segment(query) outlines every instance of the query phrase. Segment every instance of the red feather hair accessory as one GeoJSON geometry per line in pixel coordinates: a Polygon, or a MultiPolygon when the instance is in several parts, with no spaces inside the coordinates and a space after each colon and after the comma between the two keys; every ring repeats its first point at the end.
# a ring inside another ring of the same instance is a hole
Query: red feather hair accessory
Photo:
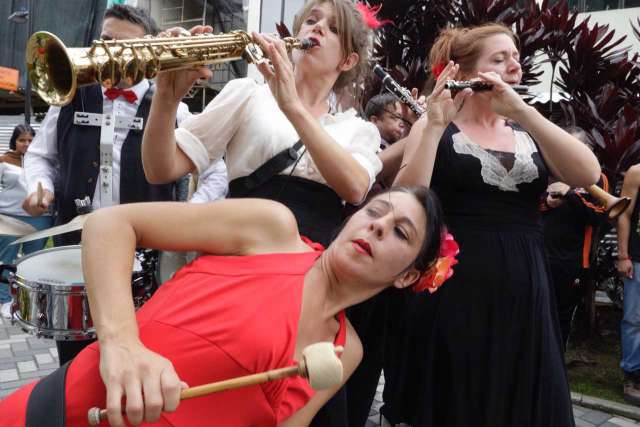
{"type": "Polygon", "coordinates": [[[376,16],[381,9],[382,5],[374,6],[371,7],[364,3],[358,2],[357,1],[356,6],[357,10],[359,11],[366,25],[371,29],[376,30],[382,26],[393,22],[391,20],[387,20],[379,21],[376,16]]]}
{"type": "Polygon", "coordinates": [[[438,78],[442,72],[443,72],[447,65],[446,63],[439,63],[431,67],[431,72],[435,79],[439,79],[438,78]]]}

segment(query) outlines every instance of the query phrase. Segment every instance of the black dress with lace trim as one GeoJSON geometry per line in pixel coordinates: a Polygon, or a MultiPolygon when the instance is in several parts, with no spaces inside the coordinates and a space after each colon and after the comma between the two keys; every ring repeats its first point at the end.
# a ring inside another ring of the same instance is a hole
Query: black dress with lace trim
{"type": "Polygon", "coordinates": [[[477,145],[452,124],[447,128],[438,148],[432,184],[442,203],[448,227],[461,247],[454,275],[434,294],[415,294],[407,299],[403,312],[403,330],[396,330],[400,343],[393,349],[394,369],[387,374],[382,413],[393,423],[406,422],[415,427],[573,427],[574,423],[570,394],[565,372],[555,305],[551,292],[549,274],[537,206],[541,195],[547,187],[548,173],[543,159],[534,141],[519,128],[512,125],[517,142],[515,154],[490,152],[477,145]]]}

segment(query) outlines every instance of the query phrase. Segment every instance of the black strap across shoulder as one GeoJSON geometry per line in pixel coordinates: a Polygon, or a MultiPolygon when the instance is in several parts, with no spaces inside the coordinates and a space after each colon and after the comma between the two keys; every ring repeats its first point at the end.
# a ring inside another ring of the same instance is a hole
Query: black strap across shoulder
{"type": "Polygon", "coordinates": [[[256,188],[267,182],[268,180],[277,175],[298,160],[298,151],[303,145],[302,141],[298,140],[293,146],[280,152],[263,164],[248,176],[236,178],[229,183],[230,196],[235,198],[240,197],[246,197],[256,188]]]}
{"type": "Polygon", "coordinates": [[[47,376],[41,379],[34,387],[28,399],[26,413],[26,420],[25,427],[40,427],[44,426],[53,427],[66,427],[65,398],[65,387],[66,375],[70,362],[68,362],[47,376]]]}

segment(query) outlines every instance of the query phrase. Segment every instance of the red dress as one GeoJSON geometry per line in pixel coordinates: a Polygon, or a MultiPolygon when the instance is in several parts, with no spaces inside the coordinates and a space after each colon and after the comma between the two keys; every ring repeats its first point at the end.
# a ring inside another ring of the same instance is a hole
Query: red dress
{"type": "MultiPolygon", "coordinates": [[[[179,271],[172,280],[164,284],[137,313],[141,340],[147,347],[171,360],[180,379],[193,386],[292,365],[301,306],[304,277],[322,251],[322,246],[312,244],[313,252],[286,254],[271,254],[248,256],[203,256],[179,271]]],[[[285,379],[182,401],[177,411],[163,414],[156,426],[210,426],[241,427],[276,426],[306,404],[314,393],[307,381],[299,377],[285,379]]],[[[95,342],[79,354],[70,365],[66,381],[66,416],[68,426],[87,426],[87,410],[94,406],[105,407],[106,391],[99,374],[99,346],[95,342]]],[[[20,389],[0,403],[0,426],[23,427],[27,400],[35,382],[20,389]]],[[[336,343],[343,346],[346,334],[344,316],[342,312],[336,343]]]]}

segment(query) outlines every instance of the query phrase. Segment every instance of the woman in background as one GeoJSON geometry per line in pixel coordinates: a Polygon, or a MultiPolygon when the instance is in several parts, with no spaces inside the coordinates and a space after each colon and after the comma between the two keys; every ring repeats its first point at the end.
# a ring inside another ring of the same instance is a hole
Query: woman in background
{"type": "MultiPolygon", "coordinates": [[[[23,171],[23,157],[35,135],[35,131],[29,125],[17,125],[14,129],[10,139],[9,150],[0,157],[0,214],[6,215],[34,226],[38,230],[51,227],[53,218],[49,215],[34,218],[22,209],[22,204],[27,195],[27,189],[23,171]]],[[[5,264],[13,264],[21,247],[23,256],[44,248],[47,239],[36,240],[19,245],[8,245],[18,237],[14,236],[0,236],[0,263],[5,264]]],[[[10,296],[7,276],[3,276],[0,280],[0,300],[2,317],[10,318],[10,296]]]]}

